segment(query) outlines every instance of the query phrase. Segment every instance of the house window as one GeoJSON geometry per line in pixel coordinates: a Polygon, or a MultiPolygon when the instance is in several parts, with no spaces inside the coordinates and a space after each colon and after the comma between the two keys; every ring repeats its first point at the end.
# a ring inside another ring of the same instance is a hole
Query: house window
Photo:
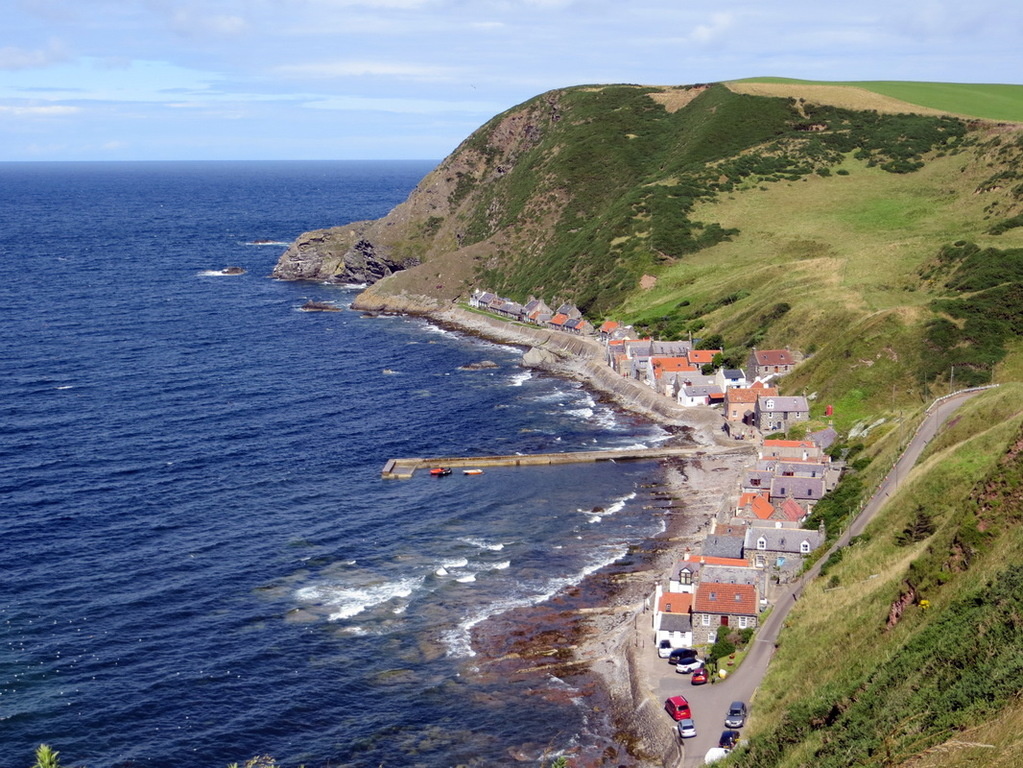
{"type": "Polygon", "coordinates": [[[765,567],[766,561],[764,556],[758,554],[755,558],[755,567],[760,568],[765,567]]]}
{"type": "Polygon", "coordinates": [[[801,554],[809,554],[811,550],[810,545],[808,541],[805,540],[800,543],[800,550],[801,554]]]}
{"type": "Polygon", "coordinates": [[[711,618],[710,614],[702,614],[702,625],[705,627],[709,627],[711,624],[711,618]]]}
{"type": "Polygon", "coordinates": [[[743,629],[747,628],[749,625],[749,617],[743,616],[738,616],[738,628],[743,629]]]}
{"type": "MultiPolygon", "coordinates": [[[[774,407],[775,404],[773,399],[768,399],[765,404],[768,411],[773,411],[774,407]]],[[[769,416],[771,415],[773,414],[769,414],[769,416]]]]}
{"type": "Polygon", "coordinates": [[[692,585],[692,573],[688,569],[684,569],[680,572],[680,576],[679,580],[681,584],[686,585],[692,585]]]}
{"type": "Polygon", "coordinates": [[[766,550],[767,546],[766,538],[760,537],[757,541],[756,546],[758,550],[766,550]]]}

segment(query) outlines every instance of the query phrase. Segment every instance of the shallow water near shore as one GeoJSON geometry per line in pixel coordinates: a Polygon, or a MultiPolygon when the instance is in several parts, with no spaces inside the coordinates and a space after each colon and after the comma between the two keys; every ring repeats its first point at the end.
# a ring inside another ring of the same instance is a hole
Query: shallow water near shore
{"type": "Polygon", "coordinates": [[[0,336],[6,375],[0,379],[0,488],[6,513],[0,518],[0,722],[6,759],[26,765],[36,744],[46,741],[71,765],[219,766],[270,753],[287,766],[529,764],[565,748],[596,756],[610,741],[599,695],[587,679],[499,666],[487,655],[522,647],[573,642],[568,629],[547,635],[551,615],[572,608],[572,587],[663,527],[645,488],[656,468],[646,463],[486,469],[484,475],[382,481],[379,470],[390,457],[530,452],[651,445],[668,437],[661,429],[617,412],[572,382],[522,370],[519,351],[444,331],[419,320],[299,311],[307,299],[347,305],[356,291],[335,286],[279,283],[266,278],[285,243],[307,229],[382,215],[406,196],[432,163],[8,164],[0,169],[0,252],[9,275],[0,291],[7,318],[0,336]],[[228,265],[244,267],[245,274],[219,274],[228,265]],[[463,369],[489,359],[497,368],[463,369]]]}

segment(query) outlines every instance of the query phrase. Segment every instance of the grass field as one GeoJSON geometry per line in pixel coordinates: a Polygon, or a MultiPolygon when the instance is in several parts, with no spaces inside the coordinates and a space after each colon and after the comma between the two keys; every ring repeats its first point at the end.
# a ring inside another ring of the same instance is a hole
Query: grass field
{"type": "Polygon", "coordinates": [[[856,109],[875,109],[882,112],[907,112],[907,105],[925,108],[911,111],[938,112],[990,120],[1023,123],[1023,85],[1003,84],[975,84],[879,81],[824,82],[768,77],[729,81],[728,86],[735,91],[757,95],[789,96],[856,109]]]}
{"type": "MultiPolygon", "coordinates": [[[[1023,227],[998,236],[987,235],[986,197],[972,192],[991,171],[984,162],[977,162],[971,152],[936,158],[914,174],[893,175],[849,157],[843,166],[848,175],[815,176],[737,191],[698,205],[692,217],[740,230],[733,239],[694,254],[662,270],[654,289],[634,294],[624,308],[628,320],[634,322],[673,312],[684,301],[697,308],[727,294],[743,297],[704,316],[707,331],[724,335],[727,345],[740,345],[759,332],[762,349],[778,344],[822,353],[785,382],[788,391],[842,392],[837,420],[845,428],[872,412],[911,406],[905,380],[906,360],[919,353],[919,325],[932,316],[927,308],[934,296],[921,281],[919,270],[946,243],[967,239],[983,246],[1023,247],[1023,227]],[[764,319],[779,302],[790,306],[786,314],[768,324],[764,319]]],[[[999,380],[1011,380],[1022,367],[1018,355],[1012,355],[1000,369],[999,380]]]]}

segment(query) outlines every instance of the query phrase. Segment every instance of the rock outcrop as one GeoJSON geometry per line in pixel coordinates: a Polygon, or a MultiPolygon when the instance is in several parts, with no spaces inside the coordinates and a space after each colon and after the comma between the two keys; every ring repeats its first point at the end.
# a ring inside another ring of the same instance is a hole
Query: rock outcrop
{"type": "Polygon", "coordinates": [[[392,248],[384,244],[375,244],[362,235],[373,225],[368,221],[346,227],[331,228],[305,233],[294,242],[281,257],[272,274],[276,278],[290,280],[313,280],[346,284],[371,284],[389,275],[419,263],[417,259],[406,257],[395,257],[392,248]]]}

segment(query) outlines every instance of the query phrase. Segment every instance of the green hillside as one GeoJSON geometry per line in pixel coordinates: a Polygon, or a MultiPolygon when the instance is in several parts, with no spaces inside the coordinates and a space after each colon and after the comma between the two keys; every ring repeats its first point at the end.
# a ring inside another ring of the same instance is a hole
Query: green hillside
{"type": "Polygon", "coordinates": [[[724,347],[726,361],[743,362],[751,348],[791,347],[806,358],[781,384],[782,392],[814,394],[811,426],[823,426],[826,405],[857,473],[814,513],[835,533],[884,475],[932,398],[964,385],[1000,383],[964,406],[881,514],[804,593],[781,636],[781,644],[755,703],[750,746],[729,759],[744,766],[1008,766],[1023,745],[1022,579],[1015,568],[1023,552],[1023,125],[1023,87],[912,83],[825,84],[760,79],[733,83],[678,87],[590,86],[551,91],[497,116],[474,133],[388,218],[311,235],[310,243],[332,243],[324,259],[341,265],[344,249],[385,252],[393,263],[422,262],[372,285],[363,296],[402,311],[443,307],[481,287],[523,302],[530,295],[576,302],[594,322],[613,317],[659,338],[698,337],[724,347]]]}
{"type": "Polygon", "coordinates": [[[861,89],[886,96],[906,103],[943,111],[953,114],[997,121],[1023,122],[1023,85],[943,83],[888,81],[848,81],[834,82],[801,80],[786,78],[764,77],[739,80],[738,83],[767,83],[797,86],[805,85],[836,86],[861,89]]]}
{"type": "Polygon", "coordinates": [[[763,768],[782,766],[918,765],[922,764],[984,766],[1007,765],[1023,744],[1019,729],[1005,725],[1020,718],[1023,671],[1019,650],[1023,642],[1023,575],[1015,565],[1023,555],[1023,455],[1020,450],[1023,433],[1022,386],[1015,384],[988,391],[963,407],[953,427],[936,439],[900,491],[865,532],[842,551],[844,555],[802,593],[756,699],[757,714],[748,746],[728,764],[763,768]]]}

